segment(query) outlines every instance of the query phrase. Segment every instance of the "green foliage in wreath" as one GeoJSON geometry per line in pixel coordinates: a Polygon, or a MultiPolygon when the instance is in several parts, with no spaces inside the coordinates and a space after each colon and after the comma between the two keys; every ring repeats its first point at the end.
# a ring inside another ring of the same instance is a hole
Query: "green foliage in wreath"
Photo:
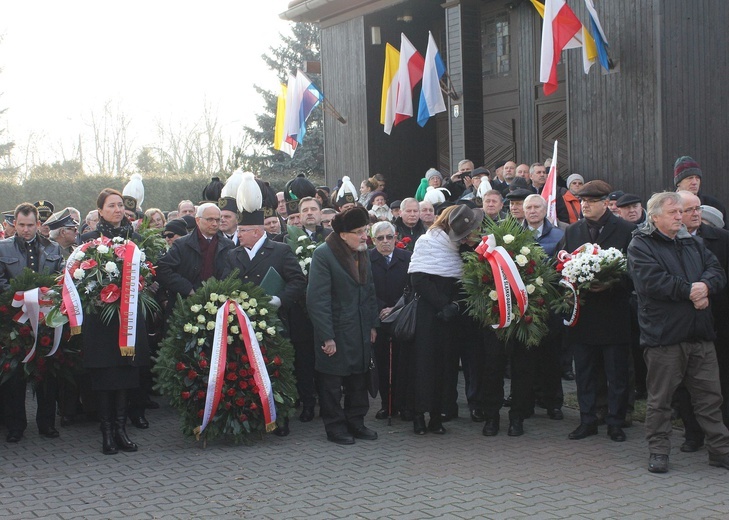
{"type": "MultiPolygon", "coordinates": [[[[554,265],[528,229],[524,229],[512,216],[500,222],[495,222],[487,217],[481,230],[482,235],[494,235],[497,245],[504,247],[516,264],[528,294],[528,304],[524,315],[519,315],[519,309],[514,300],[511,311],[515,314],[509,327],[494,330],[498,337],[504,341],[515,339],[527,346],[537,346],[549,331],[548,326],[551,302],[560,297],[554,286],[558,278],[554,265]]],[[[465,263],[464,268],[463,285],[467,295],[468,314],[477,319],[485,326],[499,324],[499,307],[497,299],[494,274],[488,261],[475,252],[463,253],[465,263]]]]}
{"type": "MultiPolygon", "coordinates": [[[[294,350],[291,343],[283,334],[284,330],[275,308],[270,305],[270,297],[260,288],[252,284],[243,284],[236,270],[222,282],[212,278],[206,282],[190,297],[183,299],[179,296],[172,315],[168,322],[168,332],[161,345],[154,372],[157,376],[157,390],[169,397],[171,405],[180,412],[183,434],[193,436],[195,428],[201,425],[205,404],[216,315],[220,306],[229,298],[237,301],[248,316],[255,331],[271,382],[277,413],[277,424],[282,425],[285,419],[293,414],[297,397],[296,383],[293,373],[294,350]]],[[[232,437],[235,442],[250,443],[252,435],[261,436],[266,430],[260,398],[255,391],[255,383],[237,321],[231,315],[228,320],[229,341],[221,400],[213,418],[203,433],[207,441],[223,436],[232,437]]]]}
{"type": "MultiPolygon", "coordinates": [[[[62,330],[63,338],[54,356],[47,357],[53,347],[54,330],[41,321],[38,328],[38,339],[34,357],[25,364],[21,362],[32,349],[34,339],[30,323],[19,324],[13,319],[21,310],[12,306],[13,298],[16,293],[42,287],[52,287],[56,279],[55,275],[39,274],[25,267],[21,274],[10,281],[10,288],[0,294],[0,385],[16,374],[18,370],[22,370],[25,377],[34,385],[41,383],[49,376],[74,382],[74,375],[83,371],[79,341],[69,341],[70,334],[67,326],[62,330]]],[[[46,296],[53,299],[58,298],[58,294],[50,295],[46,296]]]]}

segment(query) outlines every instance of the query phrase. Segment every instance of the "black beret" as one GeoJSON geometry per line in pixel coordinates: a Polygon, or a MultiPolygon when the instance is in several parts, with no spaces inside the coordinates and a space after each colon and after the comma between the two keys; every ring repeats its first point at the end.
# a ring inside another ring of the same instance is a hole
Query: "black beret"
{"type": "Polygon", "coordinates": [[[336,215],[333,219],[331,225],[335,233],[349,232],[353,230],[367,226],[370,222],[369,213],[366,209],[360,206],[356,206],[336,215]]]}
{"type": "Polygon", "coordinates": [[[489,170],[483,167],[478,167],[471,172],[471,177],[475,177],[483,175],[490,176],[490,174],[489,170]]]}
{"type": "Polygon", "coordinates": [[[191,215],[186,215],[179,218],[184,221],[187,231],[190,232],[197,228],[197,224],[195,219],[196,218],[191,215]]]}
{"type": "Polygon", "coordinates": [[[495,170],[502,167],[506,164],[507,160],[500,160],[495,162],[494,167],[495,170]]]}
{"type": "Polygon", "coordinates": [[[638,203],[643,203],[640,197],[634,194],[627,193],[622,196],[618,199],[616,203],[617,207],[623,207],[638,203]]]}
{"type": "Polygon", "coordinates": [[[616,201],[620,199],[625,193],[621,190],[617,190],[612,192],[608,195],[608,200],[612,201],[616,201]]]}
{"type": "Polygon", "coordinates": [[[600,180],[593,180],[584,184],[577,196],[584,199],[586,197],[603,199],[608,197],[611,192],[613,191],[610,185],[604,181],[600,180]]]}
{"type": "Polygon", "coordinates": [[[528,181],[525,178],[519,177],[514,178],[514,179],[509,187],[510,191],[513,191],[517,189],[526,189],[534,193],[528,181]]]}
{"type": "Polygon", "coordinates": [[[391,203],[390,204],[390,209],[400,209],[400,206],[402,202],[400,199],[396,200],[391,203]]]}
{"type": "Polygon", "coordinates": [[[171,232],[179,236],[183,236],[187,235],[187,229],[185,220],[182,218],[177,218],[179,219],[174,219],[167,222],[164,228],[164,233],[171,232]]]}
{"type": "Polygon", "coordinates": [[[534,191],[524,188],[517,188],[509,192],[506,196],[509,201],[515,200],[519,200],[523,201],[527,196],[534,194],[534,191]]]}

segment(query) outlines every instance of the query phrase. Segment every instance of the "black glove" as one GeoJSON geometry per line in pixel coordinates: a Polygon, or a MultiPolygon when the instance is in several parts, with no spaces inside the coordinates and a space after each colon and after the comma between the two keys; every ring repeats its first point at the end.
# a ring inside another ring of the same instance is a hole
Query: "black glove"
{"type": "Polygon", "coordinates": [[[437,318],[447,322],[454,318],[458,314],[459,308],[457,303],[451,302],[442,308],[440,312],[436,316],[437,318]]]}

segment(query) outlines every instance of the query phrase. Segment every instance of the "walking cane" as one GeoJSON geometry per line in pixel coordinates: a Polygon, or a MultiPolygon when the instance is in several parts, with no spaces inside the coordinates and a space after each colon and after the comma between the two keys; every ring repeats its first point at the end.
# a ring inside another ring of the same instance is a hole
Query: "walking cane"
{"type": "Polygon", "coordinates": [[[388,426],[391,426],[392,412],[392,374],[393,370],[392,365],[392,351],[393,347],[392,343],[392,339],[390,336],[389,343],[389,367],[388,390],[388,426]]]}

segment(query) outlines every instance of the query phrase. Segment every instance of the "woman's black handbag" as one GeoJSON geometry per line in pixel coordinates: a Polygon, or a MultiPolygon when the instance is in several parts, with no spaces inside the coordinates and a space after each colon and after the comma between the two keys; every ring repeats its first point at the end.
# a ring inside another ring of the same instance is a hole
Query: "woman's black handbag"
{"type": "Polygon", "coordinates": [[[411,341],[414,339],[416,326],[416,319],[417,303],[420,296],[410,291],[406,291],[394,307],[392,312],[381,322],[386,323],[392,323],[391,332],[392,336],[402,341],[411,341]]]}

